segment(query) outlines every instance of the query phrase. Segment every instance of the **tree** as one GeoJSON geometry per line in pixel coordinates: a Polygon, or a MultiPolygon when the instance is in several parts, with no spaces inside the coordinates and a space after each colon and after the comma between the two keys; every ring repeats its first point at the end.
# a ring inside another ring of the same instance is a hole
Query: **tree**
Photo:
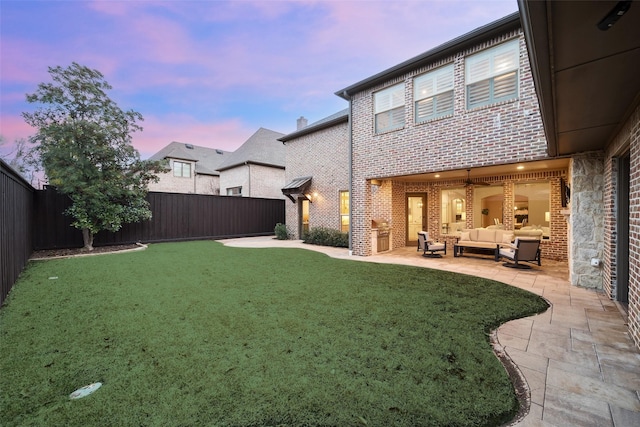
{"type": "Polygon", "coordinates": [[[144,120],[141,114],[132,110],[123,111],[107,96],[106,91],[112,89],[100,72],[75,63],[66,68],[48,67],[53,83],[40,83],[35,93],[27,95],[27,102],[39,105],[35,112],[23,114],[24,120],[38,131],[30,140],[34,145],[33,151],[38,156],[50,184],[56,187],[58,191],[69,196],[73,204],[64,212],[73,218],[72,226],[82,230],[85,249],[92,250],[94,235],[102,230],[117,231],[125,224],[150,219],[152,214],[146,201],[147,183],[159,180],[155,174],[159,171],[160,163],[140,160],[139,154],[131,144],[131,133],[143,130],[136,122],[144,120]]]}
{"type": "MultiPolygon", "coordinates": [[[[6,162],[33,186],[37,169],[37,162],[32,156],[27,144],[27,140],[23,138],[15,139],[13,146],[6,150],[0,150],[0,158],[6,162]]],[[[6,143],[4,139],[0,134],[0,148],[6,143]]]]}

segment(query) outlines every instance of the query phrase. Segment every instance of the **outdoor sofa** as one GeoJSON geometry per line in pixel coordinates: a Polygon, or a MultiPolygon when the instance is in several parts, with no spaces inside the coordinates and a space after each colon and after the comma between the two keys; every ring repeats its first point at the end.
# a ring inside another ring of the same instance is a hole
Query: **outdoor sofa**
{"type": "Polygon", "coordinates": [[[477,249],[491,252],[494,256],[496,262],[499,258],[499,249],[501,245],[510,245],[513,239],[513,232],[509,230],[505,230],[496,228],[480,228],[476,229],[466,229],[462,231],[454,244],[454,257],[462,256],[465,248],[477,249]]]}

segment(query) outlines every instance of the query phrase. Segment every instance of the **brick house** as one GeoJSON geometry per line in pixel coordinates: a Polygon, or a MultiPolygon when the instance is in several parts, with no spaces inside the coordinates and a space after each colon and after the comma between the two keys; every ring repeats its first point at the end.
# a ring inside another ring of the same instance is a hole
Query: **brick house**
{"type": "Polygon", "coordinates": [[[229,154],[218,167],[220,174],[220,186],[221,194],[234,196],[268,198],[284,198],[280,190],[285,180],[285,154],[283,145],[277,139],[285,135],[265,128],[260,128],[241,146],[235,151],[229,154]]]}
{"type": "Polygon", "coordinates": [[[629,2],[605,1],[593,2],[518,1],[535,83],[551,157],[569,157],[569,178],[572,202],[564,213],[569,224],[569,264],[571,283],[601,289],[628,312],[629,333],[640,348],[640,79],[637,74],[640,69],[640,9],[629,2]],[[592,260],[601,260],[600,265],[592,266],[592,260]]]}
{"type": "Polygon", "coordinates": [[[311,227],[324,227],[341,230],[345,232],[349,232],[349,200],[348,109],[341,111],[309,125],[305,118],[299,118],[296,132],[278,138],[286,148],[286,184],[282,191],[288,198],[285,207],[286,222],[288,234],[300,239],[304,231],[311,227]]]}
{"type": "Polygon", "coordinates": [[[518,231],[526,222],[544,230],[541,245],[543,259],[567,260],[571,284],[604,291],[628,313],[630,335],[640,348],[640,181],[640,82],[635,71],[640,69],[640,39],[636,35],[640,13],[626,2],[539,2],[519,0],[520,13],[507,16],[343,89],[335,93],[349,102],[346,121],[332,127],[300,129],[282,139],[287,147],[287,186],[282,190],[296,196],[287,206],[288,231],[298,237],[304,215],[311,226],[322,225],[339,228],[341,214],[334,195],[348,187],[351,253],[365,257],[376,253],[375,220],[384,219],[391,226],[389,249],[415,244],[418,230],[427,230],[433,238],[453,243],[459,229],[491,226],[493,220],[506,229],[518,231]],[[335,153],[347,151],[347,164],[332,154],[330,131],[343,131],[347,130],[335,153]],[[325,173],[340,182],[332,186],[325,173]],[[303,210],[304,199],[310,199],[307,213],[303,210]]]}
{"type": "Polygon", "coordinates": [[[220,175],[218,168],[231,153],[226,151],[173,141],[148,159],[150,160],[163,160],[167,162],[167,171],[158,175],[159,182],[149,184],[149,191],[205,194],[216,195],[220,194],[220,175]]]}

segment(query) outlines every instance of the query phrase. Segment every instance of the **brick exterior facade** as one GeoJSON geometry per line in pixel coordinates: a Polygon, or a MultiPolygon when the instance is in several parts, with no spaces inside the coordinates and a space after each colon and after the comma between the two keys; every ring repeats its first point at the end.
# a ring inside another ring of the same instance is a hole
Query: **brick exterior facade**
{"type": "MultiPolygon", "coordinates": [[[[353,171],[352,194],[352,248],[354,255],[371,255],[371,219],[379,217],[391,218],[392,247],[397,248],[406,245],[406,193],[428,193],[429,212],[439,216],[439,188],[451,185],[459,186],[464,183],[410,183],[394,178],[426,173],[539,160],[547,158],[546,143],[522,31],[513,31],[478,44],[472,48],[454,54],[447,58],[409,72],[400,77],[352,95],[352,165],[353,171]],[[520,48],[519,86],[517,99],[470,110],[466,108],[465,75],[464,66],[466,56],[512,39],[518,39],[520,48]],[[418,124],[414,123],[413,78],[423,73],[449,63],[454,64],[454,115],[418,124]],[[405,92],[404,125],[401,129],[380,134],[374,132],[373,95],[376,91],[398,83],[404,83],[405,92]],[[384,182],[379,188],[371,185],[371,179],[380,179],[384,182]]],[[[550,175],[495,177],[492,182],[505,186],[507,210],[509,205],[509,189],[512,182],[527,180],[550,180],[552,191],[559,191],[559,179],[565,172],[550,175]]],[[[556,259],[566,259],[566,234],[557,233],[557,240],[551,240],[542,247],[544,255],[556,259]]],[[[473,193],[468,188],[466,220],[470,227],[473,223],[473,193]]],[[[558,211],[553,209],[552,226],[559,231],[567,227],[558,211]]],[[[429,231],[439,237],[439,218],[429,217],[429,231]]],[[[514,225],[505,222],[505,228],[514,225]]],[[[551,201],[560,199],[556,194],[551,201]]]]}
{"type": "MultiPolygon", "coordinates": [[[[309,227],[324,227],[340,230],[340,191],[349,191],[349,150],[348,123],[345,121],[324,129],[290,140],[286,142],[286,183],[298,178],[312,175],[310,193],[317,193],[309,207],[309,227]]],[[[299,229],[301,202],[294,203],[287,199],[285,203],[287,229],[289,234],[295,238],[300,238],[299,229]]]]}
{"type": "Polygon", "coordinates": [[[149,191],[180,193],[191,193],[217,195],[219,194],[220,186],[219,184],[220,180],[219,176],[199,174],[193,174],[197,163],[183,160],[178,161],[191,164],[191,177],[176,177],[173,173],[173,164],[174,160],[170,158],[169,162],[170,168],[167,172],[158,174],[159,180],[157,183],[150,183],[148,187],[149,191]]]}
{"type": "Polygon", "coordinates": [[[220,191],[222,195],[226,195],[228,188],[242,187],[242,197],[270,198],[277,199],[283,199],[284,197],[280,190],[285,184],[285,170],[282,168],[266,166],[258,164],[249,163],[223,170],[220,174],[220,191]]]}
{"type": "Polygon", "coordinates": [[[628,318],[629,332],[636,345],[640,348],[640,194],[640,107],[637,107],[623,126],[618,134],[607,148],[604,156],[603,177],[604,181],[603,202],[604,243],[603,282],[604,291],[613,299],[617,299],[618,283],[617,269],[620,262],[618,258],[618,233],[617,228],[618,208],[616,199],[620,186],[618,180],[619,157],[628,153],[630,160],[629,193],[629,253],[628,257],[629,269],[628,292],[628,318]]]}

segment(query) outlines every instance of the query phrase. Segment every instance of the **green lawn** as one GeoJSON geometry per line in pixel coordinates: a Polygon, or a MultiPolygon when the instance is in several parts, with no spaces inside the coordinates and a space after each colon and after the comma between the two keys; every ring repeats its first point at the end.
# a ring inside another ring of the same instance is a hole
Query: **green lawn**
{"type": "Polygon", "coordinates": [[[487,331],[506,321],[544,311],[548,305],[536,295],[493,281],[429,269],[332,259],[312,251],[292,249],[252,249],[230,248],[211,241],[151,245],[146,251],[70,259],[30,262],[0,313],[0,426],[472,426],[495,425],[512,417],[518,406],[512,385],[489,345],[487,331]],[[104,386],[84,399],[69,400],[68,395],[79,387],[98,381],[104,386]]]}

